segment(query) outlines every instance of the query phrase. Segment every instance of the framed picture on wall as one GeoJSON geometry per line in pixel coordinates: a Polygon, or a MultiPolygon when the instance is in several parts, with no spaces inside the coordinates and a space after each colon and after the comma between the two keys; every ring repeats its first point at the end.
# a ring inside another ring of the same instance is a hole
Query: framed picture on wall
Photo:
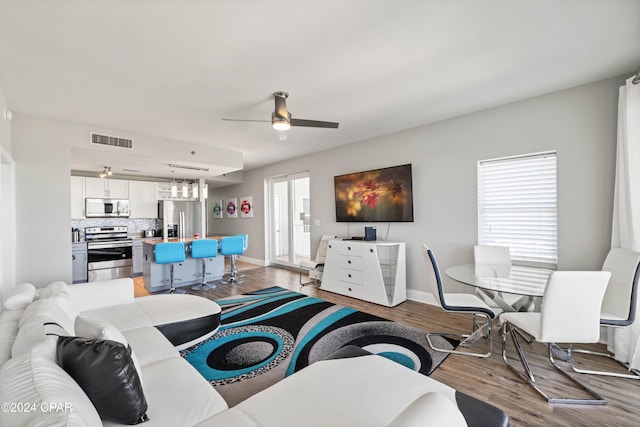
{"type": "Polygon", "coordinates": [[[223,208],[224,204],[223,200],[218,200],[213,202],[213,218],[216,219],[222,219],[223,217],[223,208]]]}
{"type": "Polygon", "coordinates": [[[252,218],[253,216],[253,207],[252,196],[246,196],[240,198],[240,204],[239,209],[241,218],[252,218]]]}
{"type": "Polygon", "coordinates": [[[237,198],[233,198],[225,201],[225,205],[226,217],[229,218],[237,218],[238,216],[237,203],[237,198]]]}

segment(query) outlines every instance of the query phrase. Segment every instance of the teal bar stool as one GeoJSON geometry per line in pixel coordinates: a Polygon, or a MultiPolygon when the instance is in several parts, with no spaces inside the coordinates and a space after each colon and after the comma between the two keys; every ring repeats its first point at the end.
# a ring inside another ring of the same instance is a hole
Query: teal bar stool
{"type": "Polygon", "coordinates": [[[155,262],[158,264],[170,264],[170,280],[169,278],[170,288],[167,293],[185,293],[185,290],[181,289],[176,289],[174,286],[174,263],[184,262],[186,258],[184,243],[180,242],[168,242],[164,243],[159,243],[155,245],[155,262]]]}
{"type": "MultiPolygon", "coordinates": [[[[243,253],[247,251],[248,245],[248,234],[237,234],[237,236],[241,237],[243,240],[243,253]]],[[[240,274],[237,276],[241,278],[244,277],[246,276],[244,274],[240,274]]]]}
{"type": "Polygon", "coordinates": [[[224,256],[230,256],[230,274],[228,280],[221,282],[224,284],[235,284],[242,283],[242,281],[238,281],[237,268],[237,256],[244,254],[244,239],[239,236],[232,236],[228,237],[223,237],[220,241],[220,253],[224,256]]]}
{"type": "Polygon", "coordinates": [[[191,244],[191,257],[195,259],[202,259],[202,282],[191,287],[192,290],[204,290],[216,288],[215,284],[208,285],[206,279],[206,259],[216,257],[218,252],[218,241],[215,239],[203,239],[199,240],[194,240],[191,244]]]}

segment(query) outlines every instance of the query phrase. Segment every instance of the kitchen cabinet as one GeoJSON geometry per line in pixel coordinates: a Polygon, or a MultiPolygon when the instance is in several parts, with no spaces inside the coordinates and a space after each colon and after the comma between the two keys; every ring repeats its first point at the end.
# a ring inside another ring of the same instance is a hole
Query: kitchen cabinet
{"type": "Polygon", "coordinates": [[[77,243],[72,243],[72,283],[82,283],[87,282],[88,278],[87,271],[87,246],[86,242],[79,242],[77,243]]]}
{"type": "Polygon", "coordinates": [[[143,241],[139,239],[134,239],[132,242],[132,248],[133,276],[139,276],[143,274],[143,262],[144,258],[143,253],[143,241]]]}
{"type": "Polygon", "coordinates": [[[328,247],[321,285],[320,289],[387,306],[394,306],[406,300],[406,275],[405,242],[378,242],[330,240],[328,247]]]}
{"type": "Polygon", "coordinates": [[[130,218],[157,218],[158,214],[158,210],[156,182],[129,180],[129,188],[130,218]]]}
{"type": "Polygon", "coordinates": [[[116,179],[85,177],[85,197],[92,198],[102,198],[125,199],[129,199],[129,181],[116,179]]]}
{"type": "Polygon", "coordinates": [[[71,176],[70,181],[71,189],[70,187],[71,195],[71,218],[76,219],[85,218],[85,177],[75,176],[71,176]]]}

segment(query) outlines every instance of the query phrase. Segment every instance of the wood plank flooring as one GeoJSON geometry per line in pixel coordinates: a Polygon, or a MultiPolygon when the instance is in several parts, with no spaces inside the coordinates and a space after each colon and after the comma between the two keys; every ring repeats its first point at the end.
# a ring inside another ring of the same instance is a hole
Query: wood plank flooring
{"type": "MultiPolygon", "coordinates": [[[[623,427],[640,426],[640,381],[578,374],[579,379],[599,393],[609,402],[606,406],[550,405],[518,378],[507,368],[502,359],[500,329],[494,327],[493,344],[493,355],[485,359],[451,354],[431,376],[435,379],[470,395],[498,406],[509,414],[512,427],[610,426],[623,427]]],[[[320,290],[315,286],[306,286],[302,288],[298,285],[298,273],[275,267],[255,267],[250,264],[239,263],[244,283],[236,285],[219,285],[213,290],[188,292],[214,299],[225,297],[276,285],[369,313],[430,332],[468,332],[471,326],[470,316],[446,313],[437,307],[412,301],[407,301],[394,308],[385,307],[320,290]]],[[[537,342],[531,346],[521,341],[540,384],[545,390],[583,397],[579,390],[565,387],[563,377],[553,371],[546,358],[546,348],[537,342]]],[[[589,365],[598,369],[602,367],[616,369],[617,363],[602,359],[597,365],[589,365]]],[[[136,296],[147,294],[140,278],[136,278],[136,296]]],[[[515,355],[512,343],[508,340],[509,355],[515,355]]],[[[593,346],[599,350],[603,346],[593,346]]]]}

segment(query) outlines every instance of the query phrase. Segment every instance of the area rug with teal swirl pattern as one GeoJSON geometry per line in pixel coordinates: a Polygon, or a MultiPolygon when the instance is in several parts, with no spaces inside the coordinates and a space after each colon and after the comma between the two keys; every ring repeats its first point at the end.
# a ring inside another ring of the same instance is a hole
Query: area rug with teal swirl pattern
{"type": "MultiPolygon", "coordinates": [[[[369,314],[275,286],[237,296],[216,300],[222,309],[221,325],[219,331],[212,337],[192,347],[181,351],[181,355],[199,371],[203,377],[209,381],[231,406],[239,402],[316,361],[321,360],[347,345],[355,345],[373,353],[379,354],[426,375],[431,374],[446,357],[444,353],[432,351],[429,347],[425,337],[426,331],[406,326],[369,314]]],[[[441,346],[454,348],[452,343],[442,340],[441,346]]]]}

